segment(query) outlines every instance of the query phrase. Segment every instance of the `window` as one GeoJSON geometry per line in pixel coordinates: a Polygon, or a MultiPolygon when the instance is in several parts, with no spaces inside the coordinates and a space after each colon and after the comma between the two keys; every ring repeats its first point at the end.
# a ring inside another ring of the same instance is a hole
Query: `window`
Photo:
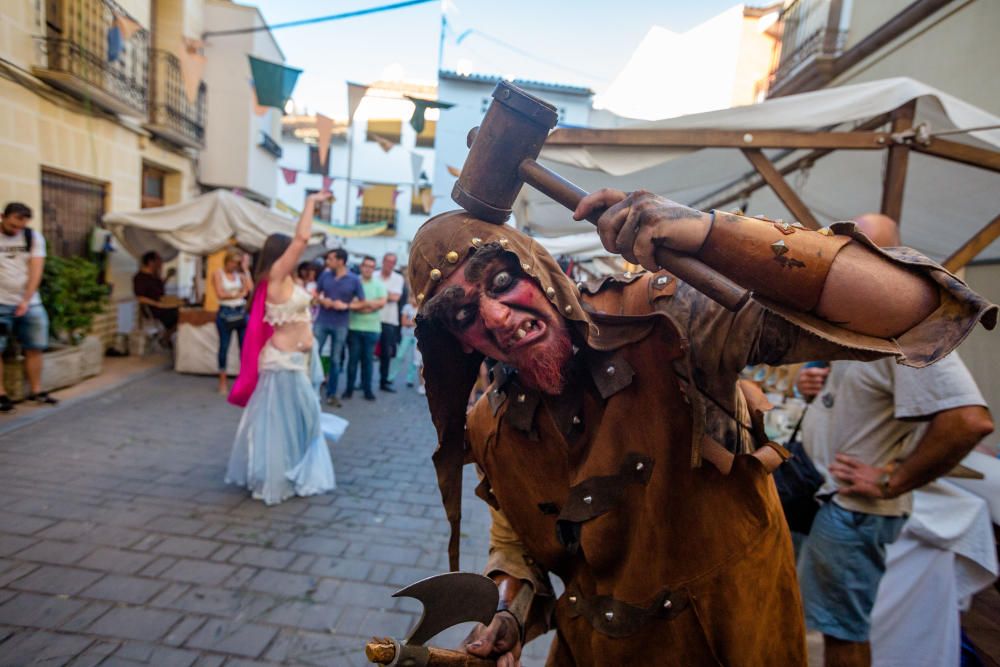
{"type": "Polygon", "coordinates": [[[366,141],[374,142],[376,135],[382,138],[398,144],[401,139],[402,121],[397,119],[368,119],[367,124],[366,141]]]}
{"type": "Polygon", "coordinates": [[[159,207],[164,205],[164,195],[165,171],[144,164],[142,170],[142,185],[141,208],[148,208],[159,207]]]}
{"type": "MultiPolygon", "coordinates": [[[[332,215],[333,203],[332,205],[332,199],[314,204],[314,219],[323,222],[330,223],[332,219],[332,215]]],[[[319,192],[317,189],[307,189],[306,192],[307,196],[319,192]]]]}
{"type": "Polygon", "coordinates": [[[426,119],[424,129],[417,135],[415,145],[418,147],[433,148],[435,144],[436,126],[436,121],[426,119]]]}
{"type": "Polygon", "coordinates": [[[325,166],[320,165],[319,150],[318,146],[312,145],[309,148],[309,164],[308,173],[313,174],[317,174],[328,175],[330,166],[330,146],[327,147],[325,166]]]}
{"type": "Polygon", "coordinates": [[[356,224],[386,222],[388,225],[384,235],[395,235],[397,220],[397,211],[395,205],[398,190],[396,185],[365,185],[361,206],[356,210],[356,224]]]}
{"type": "Polygon", "coordinates": [[[62,257],[86,257],[89,250],[89,238],[92,231],[100,222],[104,212],[105,188],[104,184],[59,173],[42,170],[42,228],[50,254],[62,257]]]}
{"type": "Polygon", "coordinates": [[[430,215],[433,200],[432,189],[430,186],[418,187],[412,189],[411,208],[410,213],[418,215],[430,215]]]}

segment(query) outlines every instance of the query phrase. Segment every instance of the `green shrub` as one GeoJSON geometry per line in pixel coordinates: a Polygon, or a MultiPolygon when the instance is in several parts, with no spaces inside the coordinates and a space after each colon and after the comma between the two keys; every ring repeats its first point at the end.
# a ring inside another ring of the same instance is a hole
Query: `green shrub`
{"type": "Polygon", "coordinates": [[[109,291],[108,286],[99,284],[99,267],[87,259],[76,257],[66,258],[50,256],[46,258],[40,294],[49,318],[51,334],[58,339],[77,344],[89,330],[95,315],[101,312],[108,299],[109,291]]]}

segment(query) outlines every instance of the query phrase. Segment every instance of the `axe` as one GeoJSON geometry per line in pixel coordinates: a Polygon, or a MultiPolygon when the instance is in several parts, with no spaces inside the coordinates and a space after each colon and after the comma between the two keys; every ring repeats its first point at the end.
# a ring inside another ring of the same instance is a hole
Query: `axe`
{"type": "Polygon", "coordinates": [[[459,623],[471,621],[489,624],[496,612],[499,596],[496,584],[486,576],[465,572],[451,572],[430,577],[416,582],[394,593],[392,597],[409,597],[419,600],[423,606],[423,614],[404,642],[389,638],[373,638],[366,646],[365,653],[370,662],[395,667],[495,667],[495,661],[480,658],[460,652],[424,646],[425,642],[444,630],[459,623]]]}
{"type": "MultiPolygon", "coordinates": [[[[574,209],[587,192],[536,162],[548,133],[557,124],[558,112],[554,106],[505,81],[500,81],[495,88],[492,101],[480,127],[472,130],[468,137],[469,153],[452,193],[453,200],[477,218],[502,225],[510,216],[513,203],[523,184],[527,183],[545,195],[570,209],[574,209]]],[[[695,258],[661,247],[654,253],[657,263],[679,278],[732,311],[739,310],[749,297],[749,292],[695,258]]],[[[596,224],[603,210],[592,212],[587,220],[596,224]]]]}

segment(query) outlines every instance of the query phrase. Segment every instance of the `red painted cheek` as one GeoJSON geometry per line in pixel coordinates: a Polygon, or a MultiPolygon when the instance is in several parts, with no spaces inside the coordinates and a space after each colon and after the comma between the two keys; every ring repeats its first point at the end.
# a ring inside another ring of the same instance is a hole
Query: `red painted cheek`
{"type": "Polygon", "coordinates": [[[504,295],[501,299],[508,307],[513,307],[537,310],[541,299],[541,293],[539,289],[528,280],[522,279],[504,295]]]}

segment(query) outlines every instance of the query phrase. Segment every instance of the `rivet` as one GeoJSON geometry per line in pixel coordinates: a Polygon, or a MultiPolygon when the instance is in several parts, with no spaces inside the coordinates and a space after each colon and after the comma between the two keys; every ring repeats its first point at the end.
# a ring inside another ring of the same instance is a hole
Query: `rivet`
{"type": "Polygon", "coordinates": [[[670,609],[672,606],[672,601],[668,599],[663,603],[663,608],[666,609],[670,609]]]}
{"type": "Polygon", "coordinates": [[[500,238],[499,240],[498,238],[498,243],[502,248],[507,249],[509,244],[509,243],[508,239],[504,238],[500,238]]]}
{"type": "Polygon", "coordinates": [[[607,367],[605,371],[607,375],[612,376],[614,375],[616,371],[615,367],[612,365],[607,367]]]}
{"type": "Polygon", "coordinates": [[[632,277],[632,272],[630,271],[625,271],[623,275],[623,276],[626,280],[630,280],[632,277]]]}
{"type": "Polygon", "coordinates": [[[579,425],[581,422],[580,418],[577,416],[573,416],[572,421],[573,424],[575,425],[579,425]]]}
{"type": "Polygon", "coordinates": [[[419,293],[417,297],[418,302],[422,302],[424,300],[425,296],[425,294],[423,293],[419,293]]]}
{"type": "Polygon", "coordinates": [[[832,229],[828,227],[824,227],[820,229],[819,228],[818,232],[823,235],[826,236],[830,236],[834,235],[832,229]]]}
{"type": "Polygon", "coordinates": [[[754,138],[752,134],[750,133],[745,133],[743,136],[743,141],[746,143],[752,143],[754,138]]]}
{"type": "Polygon", "coordinates": [[[526,400],[526,395],[523,393],[517,395],[516,399],[518,403],[524,403],[526,400]]]}
{"type": "Polygon", "coordinates": [[[530,269],[530,265],[527,263],[522,263],[522,269],[526,272],[528,272],[530,269]]]}
{"type": "Polygon", "coordinates": [[[556,291],[553,287],[549,286],[551,287],[546,288],[546,295],[550,300],[554,300],[556,297],[556,291]]]}
{"type": "Polygon", "coordinates": [[[575,596],[569,596],[569,602],[575,604],[577,601],[577,597],[575,596]]]}
{"type": "Polygon", "coordinates": [[[614,618],[614,613],[611,611],[607,611],[609,612],[605,612],[604,616],[609,622],[613,620],[614,618]]]}
{"type": "Polygon", "coordinates": [[[473,247],[478,248],[482,246],[483,242],[481,238],[475,237],[471,239],[471,243],[473,247]]]}
{"type": "Polygon", "coordinates": [[[783,231],[790,231],[792,227],[789,223],[781,221],[779,221],[780,224],[783,231]]]}
{"type": "Polygon", "coordinates": [[[446,254],[446,259],[449,263],[453,264],[457,263],[459,258],[459,254],[455,251],[451,251],[446,254]]]}
{"type": "Polygon", "coordinates": [[[442,272],[438,269],[434,268],[430,272],[429,276],[432,281],[437,281],[441,280],[442,276],[442,272]]]}
{"type": "Polygon", "coordinates": [[[789,248],[782,239],[771,244],[771,250],[776,256],[780,256],[788,252],[789,248]]]}
{"type": "Polygon", "coordinates": [[[791,226],[797,228],[802,229],[806,229],[805,225],[800,222],[796,221],[791,223],[791,226]]]}
{"type": "Polygon", "coordinates": [[[564,308],[564,312],[568,315],[572,314],[573,312],[573,307],[571,304],[567,304],[564,308]]]}
{"type": "Polygon", "coordinates": [[[584,503],[589,505],[591,504],[593,500],[592,496],[588,495],[589,496],[584,496],[582,499],[584,503]]]}
{"type": "Polygon", "coordinates": [[[640,461],[636,463],[635,470],[640,471],[644,469],[644,463],[640,461]]]}
{"type": "Polygon", "coordinates": [[[577,281],[576,286],[579,292],[583,290],[585,286],[583,282],[578,282],[577,281]]]}
{"type": "Polygon", "coordinates": [[[667,276],[658,276],[654,282],[655,286],[661,288],[665,286],[671,279],[667,276]]]}

